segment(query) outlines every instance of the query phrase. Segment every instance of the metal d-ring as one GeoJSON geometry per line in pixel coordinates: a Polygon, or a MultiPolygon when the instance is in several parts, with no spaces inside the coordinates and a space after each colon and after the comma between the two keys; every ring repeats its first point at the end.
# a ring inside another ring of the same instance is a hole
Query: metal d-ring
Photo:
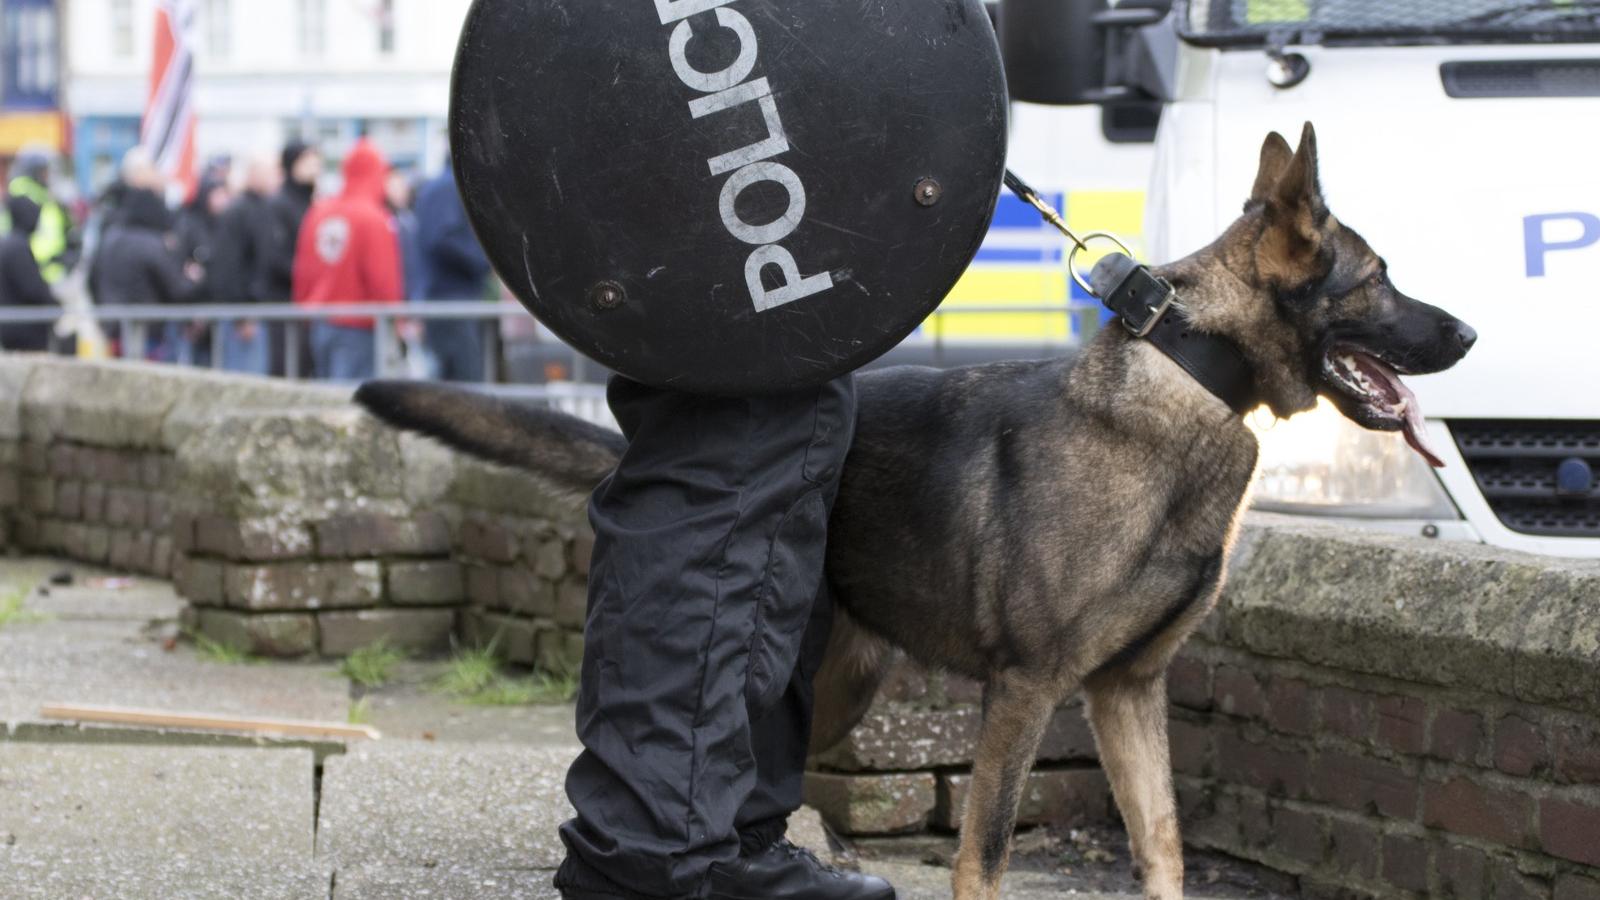
{"type": "Polygon", "coordinates": [[[1133,253],[1124,242],[1114,235],[1106,232],[1094,232],[1085,235],[1071,250],[1067,259],[1068,270],[1074,282],[1090,296],[1100,298],[1098,294],[1076,268],[1074,263],[1078,253],[1086,248],[1088,244],[1098,238],[1108,241],[1113,244],[1129,257],[1133,257],[1133,253]]]}

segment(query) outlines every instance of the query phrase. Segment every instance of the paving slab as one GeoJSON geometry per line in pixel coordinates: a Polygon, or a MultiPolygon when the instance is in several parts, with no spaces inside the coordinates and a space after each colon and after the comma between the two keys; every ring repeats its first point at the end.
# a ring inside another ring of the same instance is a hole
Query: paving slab
{"type": "Polygon", "coordinates": [[[316,847],[319,858],[336,867],[425,868],[447,865],[482,870],[516,870],[557,867],[564,855],[556,827],[572,814],[564,792],[564,775],[573,753],[563,750],[541,750],[503,746],[456,746],[389,741],[354,747],[346,755],[328,758],[324,770],[316,847]]]}
{"type": "Polygon", "coordinates": [[[96,574],[80,574],[72,587],[51,587],[46,594],[37,593],[39,577],[54,567],[36,560],[0,560],[0,584],[29,590],[23,609],[35,616],[0,627],[0,723],[37,720],[40,706],[47,703],[82,703],[284,718],[344,721],[349,708],[349,684],[329,665],[242,665],[221,663],[201,658],[189,644],[171,644],[182,602],[167,583],[141,579],[106,581],[96,574]]]}
{"type": "Polygon", "coordinates": [[[581,748],[576,737],[574,707],[570,704],[535,706],[475,706],[441,693],[435,686],[451,667],[447,662],[410,660],[397,666],[388,685],[364,693],[370,724],[379,729],[387,739],[429,740],[443,743],[508,744],[523,747],[566,749],[574,758],[581,748]]]}
{"type": "Polygon", "coordinates": [[[500,871],[389,869],[340,870],[337,876],[333,900],[475,900],[560,900],[559,894],[552,885],[553,872],[546,870],[500,871]]]}
{"type": "Polygon", "coordinates": [[[150,580],[118,577],[97,577],[75,582],[72,586],[50,588],[47,593],[36,594],[26,602],[29,608],[51,618],[68,620],[145,623],[156,622],[176,622],[186,604],[169,583],[150,580]]]}
{"type": "Polygon", "coordinates": [[[4,895],[10,900],[122,900],[129,898],[157,898],[169,900],[326,900],[332,880],[331,873],[308,861],[280,863],[222,862],[203,856],[185,858],[172,855],[155,856],[96,848],[61,849],[47,852],[0,848],[0,871],[4,871],[4,895]]]}
{"type": "Polygon", "coordinates": [[[0,844],[23,852],[111,850],[152,855],[281,863],[308,863],[312,860],[315,797],[313,759],[310,749],[275,750],[0,743],[0,844]]]}
{"type": "MultiPolygon", "coordinates": [[[[951,871],[941,867],[902,862],[864,861],[861,870],[886,878],[895,886],[898,900],[951,900],[951,871]]],[[[1058,900],[1067,893],[1065,880],[1047,874],[1027,872],[1010,872],[1003,878],[1001,896],[1007,900],[1058,900]]],[[[1137,900],[1137,894],[1108,894],[1073,891],[1070,895],[1077,900],[1137,900]]]]}

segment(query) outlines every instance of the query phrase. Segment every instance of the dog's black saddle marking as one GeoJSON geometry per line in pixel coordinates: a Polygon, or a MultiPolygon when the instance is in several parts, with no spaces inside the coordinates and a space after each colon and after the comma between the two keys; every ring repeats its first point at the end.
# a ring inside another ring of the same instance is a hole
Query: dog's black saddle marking
{"type": "Polygon", "coordinates": [[[1244,415],[1260,404],[1253,369],[1237,346],[1227,338],[1194,329],[1185,315],[1173,286],[1124,254],[1113,253],[1096,265],[1090,280],[1106,306],[1119,317],[1130,333],[1153,344],[1239,415],[1244,415]]]}

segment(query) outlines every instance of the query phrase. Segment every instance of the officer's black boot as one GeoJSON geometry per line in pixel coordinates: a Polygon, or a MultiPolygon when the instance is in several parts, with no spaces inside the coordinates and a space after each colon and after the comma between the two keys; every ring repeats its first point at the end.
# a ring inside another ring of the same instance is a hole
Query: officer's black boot
{"type": "Polygon", "coordinates": [[[741,857],[733,862],[716,864],[710,871],[707,882],[709,900],[895,900],[896,894],[892,886],[881,878],[841,870],[823,863],[809,851],[782,839],[762,851],[741,857]]]}

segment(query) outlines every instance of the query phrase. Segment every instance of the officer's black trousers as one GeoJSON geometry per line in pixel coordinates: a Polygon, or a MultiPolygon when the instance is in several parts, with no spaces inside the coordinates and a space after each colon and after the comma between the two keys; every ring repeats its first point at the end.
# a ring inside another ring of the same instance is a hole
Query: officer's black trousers
{"type": "Polygon", "coordinates": [[[569,853],[556,884],[648,897],[695,897],[712,865],[776,840],[787,816],[799,806],[812,706],[811,682],[825,648],[831,614],[823,572],[827,520],[854,428],[855,387],[849,378],[804,393],[756,398],[714,398],[657,390],[618,378],[610,385],[609,402],[630,443],[617,471],[596,490],[589,509],[596,536],[576,726],[586,750],[570,769],[566,789],[578,815],[560,829],[569,853]]]}

